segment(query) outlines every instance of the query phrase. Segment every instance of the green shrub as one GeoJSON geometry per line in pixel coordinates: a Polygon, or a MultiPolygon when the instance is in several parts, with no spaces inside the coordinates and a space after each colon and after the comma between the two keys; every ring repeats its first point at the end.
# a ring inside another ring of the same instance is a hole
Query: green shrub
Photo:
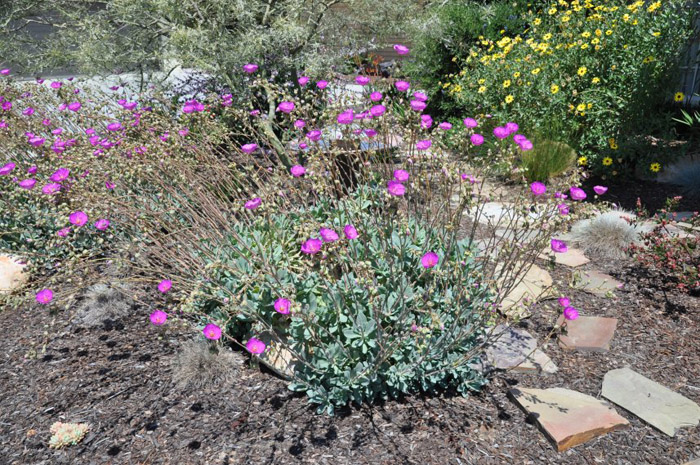
{"type": "Polygon", "coordinates": [[[535,140],[533,149],[524,153],[522,157],[522,164],[525,170],[525,176],[530,181],[546,181],[562,174],[574,166],[576,155],[575,151],[571,147],[564,143],[550,140],[543,140],[539,141],[535,140]]]}

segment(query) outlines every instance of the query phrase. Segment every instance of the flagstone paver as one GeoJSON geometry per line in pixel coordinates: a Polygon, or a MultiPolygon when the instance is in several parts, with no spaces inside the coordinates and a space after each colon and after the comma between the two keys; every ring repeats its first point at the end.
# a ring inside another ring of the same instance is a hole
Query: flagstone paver
{"type": "Polygon", "coordinates": [[[691,461],[685,463],[682,465],[700,465],[700,458],[698,458],[691,461]]]}
{"type": "Polygon", "coordinates": [[[27,280],[27,276],[24,271],[25,265],[20,263],[14,258],[8,255],[0,255],[0,293],[6,293],[11,291],[22,285],[27,280]]]}
{"type": "Polygon", "coordinates": [[[516,404],[535,420],[540,428],[558,451],[562,451],[614,430],[625,427],[629,424],[627,420],[621,416],[608,404],[591,396],[575,391],[563,388],[538,389],[522,388],[509,390],[509,395],[516,404]]]}
{"type": "Polygon", "coordinates": [[[575,276],[576,286],[585,291],[592,293],[596,295],[603,296],[622,287],[622,283],[607,274],[593,270],[578,272],[575,276]]]}
{"type": "Polygon", "coordinates": [[[590,262],[590,261],[585,255],[583,251],[575,248],[570,248],[564,253],[555,253],[549,248],[544,250],[540,256],[545,259],[549,259],[553,256],[556,263],[565,265],[573,268],[578,267],[590,262]]]}
{"type": "MultiPolygon", "coordinates": [[[[545,270],[533,264],[525,275],[522,281],[507,294],[502,303],[502,309],[507,315],[511,313],[510,311],[522,303],[529,301],[536,301],[537,299],[551,294],[551,287],[553,283],[551,275],[545,270]]],[[[520,308],[516,313],[521,317],[529,315],[520,308]]],[[[502,287],[504,283],[498,282],[499,287],[502,287]]]]}
{"type": "Polygon", "coordinates": [[[499,325],[494,328],[492,335],[496,338],[495,342],[486,348],[486,358],[493,367],[500,369],[511,369],[518,372],[538,372],[555,373],[558,369],[552,360],[541,350],[537,348],[537,340],[528,332],[523,329],[510,327],[503,325],[499,325]]]}
{"type": "Polygon", "coordinates": [[[602,388],[602,396],[626,410],[632,413],[669,436],[673,437],[679,428],[686,427],[693,427],[700,422],[700,407],[693,401],[626,367],[607,372],[604,377],[602,388]]]}
{"type": "MultiPolygon", "coordinates": [[[[609,350],[609,346],[614,334],[618,320],[614,318],[587,316],[581,316],[575,320],[567,320],[566,325],[566,334],[559,335],[559,345],[564,349],[571,350],[597,352],[601,352],[609,350]]],[[[565,317],[561,316],[556,324],[562,325],[565,317]]]]}

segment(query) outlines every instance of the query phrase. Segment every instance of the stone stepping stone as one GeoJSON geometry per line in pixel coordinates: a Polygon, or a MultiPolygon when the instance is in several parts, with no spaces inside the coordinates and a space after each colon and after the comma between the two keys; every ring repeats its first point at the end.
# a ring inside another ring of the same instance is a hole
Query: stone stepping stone
{"type": "Polygon", "coordinates": [[[552,360],[541,350],[537,348],[537,340],[528,332],[519,328],[515,328],[504,325],[499,325],[494,328],[491,336],[496,339],[492,344],[488,345],[485,350],[487,362],[495,368],[507,370],[511,369],[517,372],[538,372],[555,373],[558,369],[552,360]]]}
{"type": "Polygon", "coordinates": [[[249,334],[248,338],[254,336],[266,344],[266,351],[259,355],[258,360],[282,378],[289,379],[293,378],[295,365],[297,361],[292,353],[288,350],[269,332],[264,332],[260,334],[249,334]]]}
{"type": "Polygon", "coordinates": [[[608,404],[591,396],[575,391],[563,388],[538,389],[522,388],[516,388],[509,391],[509,396],[528,416],[536,421],[538,426],[559,452],[563,451],[614,430],[620,429],[629,425],[628,421],[620,415],[608,404]]]}
{"type": "Polygon", "coordinates": [[[622,368],[607,372],[604,377],[602,387],[602,396],[624,409],[634,414],[647,423],[669,436],[673,437],[679,428],[696,426],[700,420],[700,406],[694,402],[654,381],[647,378],[629,368],[622,368]]]}
{"type": "Polygon", "coordinates": [[[605,296],[609,293],[621,288],[623,284],[615,279],[611,276],[604,273],[593,270],[578,273],[574,276],[575,286],[576,287],[587,292],[600,296],[605,296]]]}
{"type": "Polygon", "coordinates": [[[684,464],[682,465],[700,465],[700,458],[697,458],[697,459],[687,462],[684,464]]]}
{"type": "MultiPolygon", "coordinates": [[[[545,270],[536,265],[532,265],[521,282],[508,293],[502,302],[501,310],[507,315],[511,316],[514,315],[521,317],[529,316],[529,313],[523,309],[518,307],[525,303],[529,302],[533,303],[537,300],[551,294],[553,281],[551,275],[545,270]]],[[[500,280],[497,284],[500,289],[505,283],[500,280]]]]}
{"type": "Polygon", "coordinates": [[[17,259],[8,255],[0,255],[0,294],[8,293],[19,287],[25,283],[28,277],[24,270],[26,266],[25,264],[21,264],[17,259]]]}
{"type": "Polygon", "coordinates": [[[585,256],[583,251],[573,248],[568,248],[567,252],[563,253],[554,253],[550,248],[546,248],[539,257],[546,259],[550,259],[554,256],[555,263],[560,264],[574,268],[581,266],[590,262],[590,260],[585,256]]]}
{"type": "MultiPolygon", "coordinates": [[[[614,318],[587,316],[581,316],[575,320],[568,320],[566,323],[566,334],[559,335],[559,344],[562,349],[569,350],[596,352],[601,352],[608,351],[610,343],[614,335],[618,320],[614,318]]],[[[556,324],[560,326],[564,323],[564,317],[560,316],[556,324]]]]}
{"type": "MultiPolygon", "coordinates": [[[[486,202],[479,211],[479,216],[478,221],[482,224],[494,224],[503,223],[504,225],[510,222],[515,216],[512,204],[495,202],[486,202]]],[[[476,215],[477,211],[477,207],[474,207],[468,211],[470,215],[476,215]]]]}

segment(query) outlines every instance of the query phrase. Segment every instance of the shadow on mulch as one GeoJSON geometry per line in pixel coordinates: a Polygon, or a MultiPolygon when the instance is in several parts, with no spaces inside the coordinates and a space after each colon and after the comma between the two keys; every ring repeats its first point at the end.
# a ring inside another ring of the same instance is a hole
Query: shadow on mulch
{"type": "MultiPolygon", "coordinates": [[[[642,205],[651,215],[665,207],[666,198],[682,196],[681,187],[649,180],[631,180],[590,178],[583,181],[582,186],[587,193],[593,193],[593,186],[602,185],[610,188],[601,199],[615,204],[629,211],[635,211],[637,207],[637,199],[641,200],[642,205]]],[[[683,197],[678,207],[678,211],[700,211],[700,202],[683,197]]],[[[588,201],[593,201],[593,196],[589,195],[588,201]]]]}

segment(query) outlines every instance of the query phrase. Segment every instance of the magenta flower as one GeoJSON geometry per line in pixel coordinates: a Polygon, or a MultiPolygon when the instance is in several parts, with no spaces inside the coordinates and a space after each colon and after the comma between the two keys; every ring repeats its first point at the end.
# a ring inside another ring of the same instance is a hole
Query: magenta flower
{"type": "Polygon", "coordinates": [[[328,85],[328,81],[324,80],[319,80],[316,84],[317,88],[321,89],[321,90],[325,89],[328,85]]]}
{"type": "Polygon", "coordinates": [[[421,111],[425,109],[427,105],[424,101],[416,100],[412,100],[410,103],[411,108],[415,111],[421,111]]]}
{"type": "Polygon", "coordinates": [[[322,133],[320,130],[315,130],[308,132],[305,136],[312,141],[318,141],[321,139],[322,133]]]}
{"type": "Polygon", "coordinates": [[[381,92],[375,91],[370,94],[370,100],[373,102],[377,102],[382,100],[383,96],[381,92]]]}
{"type": "Polygon", "coordinates": [[[368,129],[364,129],[363,131],[366,136],[371,138],[377,135],[377,131],[376,130],[371,128],[366,128],[368,129]]]}
{"type": "Polygon", "coordinates": [[[344,228],[344,233],[347,239],[350,240],[356,239],[359,235],[356,229],[353,225],[346,225],[344,228]]]}
{"type": "Polygon", "coordinates": [[[430,140],[421,140],[416,143],[416,146],[417,150],[422,151],[427,150],[431,147],[432,143],[430,140]]]}
{"type": "Polygon", "coordinates": [[[286,315],[290,313],[290,309],[291,303],[288,299],[282,298],[278,298],[274,303],[274,308],[278,313],[286,315]]]}
{"type": "Polygon", "coordinates": [[[59,192],[61,188],[61,185],[56,183],[50,183],[42,187],[42,193],[46,194],[47,195],[51,195],[55,194],[59,192]]]}
{"type": "Polygon", "coordinates": [[[250,144],[245,144],[241,146],[241,150],[245,153],[247,154],[251,154],[258,150],[258,145],[254,143],[248,143],[250,144]]]}
{"type": "Polygon", "coordinates": [[[105,181],[105,185],[106,189],[111,190],[115,188],[116,186],[115,184],[109,181],[105,181]]]}
{"type": "Polygon", "coordinates": [[[164,279],[159,283],[157,287],[160,292],[163,293],[167,293],[172,287],[172,281],[167,279],[164,279]]]}
{"type": "Polygon", "coordinates": [[[295,108],[295,106],[294,102],[289,101],[286,101],[282,102],[278,105],[277,110],[287,114],[292,112],[295,108]]]}
{"type": "Polygon", "coordinates": [[[246,344],[246,349],[252,354],[257,355],[261,354],[265,351],[266,347],[265,343],[260,340],[256,338],[250,338],[246,344]]]}
{"type": "Polygon", "coordinates": [[[434,267],[438,264],[439,260],[439,256],[434,252],[430,251],[425,254],[421,259],[422,266],[427,269],[434,267]]]}
{"type": "Polygon", "coordinates": [[[569,192],[572,199],[577,201],[585,199],[587,196],[584,190],[577,187],[571,187],[569,192]]]}
{"type": "Polygon", "coordinates": [[[187,136],[189,133],[189,128],[185,127],[179,130],[178,129],[178,134],[183,137],[187,136]]]}
{"type": "Polygon", "coordinates": [[[120,122],[115,122],[107,125],[107,130],[112,131],[118,131],[122,129],[122,126],[120,122]]]}
{"type": "Polygon", "coordinates": [[[202,332],[205,337],[210,340],[217,340],[221,338],[222,332],[220,327],[214,324],[210,323],[204,327],[202,332]]]}
{"type": "Polygon", "coordinates": [[[259,68],[258,65],[252,63],[248,63],[243,66],[244,73],[245,72],[249,74],[255,73],[258,69],[259,68]]]}
{"type": "Polygon", "coordinates": [[[524,141],[528,139],[523,135],[521,134],[516,134],[513,138],[514,142],[515,142],[518,144],[522,143],[524,141]]]}
{"type": "Polygon", "coordinates": [[[569,207],[565,204],[558,204],[557,207],[559,211],[560,215],[565,216],[569,214],[569,207]]]}
{"type": "Polygon", "coordinates": [[[398,181],[390,180],[387,184],[387,190],[390,195],[395,196],[403,196],[406,190],[405,186],[398,181]]]}
{"type": "Polygon", "coordinates": [[[68,178],[69,174],[70,174],[70,170],[66,168],[60,168],[54,172],[49,179],[50,180],[54,182],[61,182],[68,178]]]}
{"type": "Polygon", "coordinates": [[[300,119],[298,119],[293,124],[295,128],[300,129],[305,127],[306,125],[305,121],[300,119]]]}
{"type": "Polygon", "coordinates": [[[578,310],[573,307],[569,306],[570,307],[565,308],[563,313],[566,320],[576,320],[579,316],[578,310]]]}
{"type": "Polygon", "coordinates": [[[73,102],[69,104],[68,104],[67,108],[71,111],[76,112],[80,110],[82,106],[83,105],[79,102],[73,102]]]}
{"type": "Polygon", "coordinates": [[[461,175],[461,179],[465,181],[469,181],[471,185],[472,184],[476,183],[476,178],[472,175],[464,173],[464,174],[461,175]]]}
{"type": "Polygon", "coordinates": [[[565,242],[555,239],[551,239],[551,249],[556,253],[565,253],[569,250],[565,242]]]}
{"type": "Polygon", "coordinates": [[[539,182],[533,182],[530,186],[531,192],[536,196],[542,195],[547,191],[546,187],[543,183],[539,182]]]}
{"type": "Polygon", "coordinates": [[[533,149],[533,145],[532,142],[526,139],[527,140],[525,140],[518,144],[521,150],[526,151],[532,150],[533,149]]]}
{"type": "Polygon", "coordinates": [[[382,115],[386,112],[386,108],[384,105],[378,104],[380,105],[375,105],[370,108],[370,114],[374,117],[378,117],[382,115]]]}
{"type": "Polygon", "coordinates": [[[303,166],[299,165],[295,165],[291,167],[290,171],[293,177],[299,177],[305,174],[306,170],[303,166]]]}
{"type": "Polygon", "coordinates": [[[507,129],[506,128],[501,126],[498,126],[494,128],[493,132],[494,136],[498,138],[499,139],[503,139],[507,137],[508,137],[509,133],[507,129]]]}
{"type": "Polygon", "coordinates": [[[594,192],[598,195],[602,195],[606,193],[608,189],[608,187],[600,186],[598,185],[593,187],[594,192]]]}
{"type": "Polygon", "coordinates": [[[401,55],[405,55],[409,54],[410,50],[409,48],[401,44],[395,44],[393,47],[397,54],[401,55]]]}
{"type": "Polygon", "coordinates": [[[505,125],[505,129],[510,133],[508,134],[512,134],[518,131],[519,127],[519,126],[517,123],[513,122],[509,122],[505,125]]]}
{"type": "Polygon", "coordinates": [[[419,91],[417,91],[413,93],[414,99],[417,100],[425,102],[428,100],[428,96],[424,93],[419,91]]]}
{"type": "Polygon", "coordinates": [[[438,126],[441,130],[446,131],[452,129],[452,124],[448,122],[441,122],[438,126]]]}
{"type": "Polygon", "coordinates": [[[261,198],[255,198],[246,202],[244,206],[246,209],[253,210],[259,207],[260,206],[262,201],[261,198]]]}
{"type": "Polygon", "coordinates": [[[161,310],[156,310],[150,314],[149,318],[152,324],[156,326],[160,326],[163,325],[166,321],[168,316],[167,313],[161,310]]]}
{"type": "Polygon", "coordinates": [[[354,114],[352,109],[348,109],[337,116],[337,122],[340,124],[344,124],[344,125],[353,123],[354,118],[354,114]]]}
{"type": "Polygon", "coordinates": [[[473,134],[470,138],[471,143],[476,146],[482,145],[484,142],[484,137],[480,134],[473,134]]]}
{"type": "Polygon", "coordinates": [[[98,219],[94,224],[95,228],[101,231],[105,230],[109,227],[110,223],[108,219],[98,219]]]}
{"type": "Polygon", "coordinates": [[[561,306],[566,307],[570,306],[571,303],[569,298],[567,297],[560,297],[558,300],[558,302],[561,306]]]}
{"type": "Polygon", "coordinates": [[[58,88],[62,87],[63,84],[59,81],[53,81],[52,83],[51,81],[50,87],[54,89],[58,89],[58,88]]]}
{"type": "Polygon", "coordinates": [[[367,85],[370,81],[370,78],[366,76],[359,75],[355,78],[355,82],[360,85],[363,86],[367,85]]]}
{"type": "Polygon", "coordinates": [[[0,70],[0,75],[1,75],[5,76],[10,74],[10,69],[6,68],[0,70]]]}
{"type": "Polygon", "coordinates": [[[400,80],[395,83],[395,86],[398,91],[402,92],[407,91],[410,87],[410,83],[406,81],[400,80]]]}
{"type": "Polygon", "coordinates": [[[314,238],[310,238],[301,245],[301,251],[306,254],[313,255],[317,253],[321,250],[322,244],[322,240],[314,238]]]}
{"type": "Polygon", "coordinates": [[[53,299],[53,291],[50,289],[43,289],[36,294],[36,301],[41,304],[46,304],[50,303],[53,299]]]}
{"type": "Polygon", "coordinates": [[[30,107],[29,107],[24,110],[23,110],[22,114],[26,116],[30,116],[34,114],[35,112],[34,108],[30,107]]]}
{"type": "Polygon", "coordinates": [[[10,162],[3,165],[0,169],[0,176],[6,175],[13,171],[15,169],[16,165],[15,163],[10,162]]]}
{"type": "Polygon", "coordinates": [[[299,85],[303,87],[304,86],[309,82],[310,78],[306,76],[301,76],[297,81],[299,85]]]}
{"type": "Polygon", "coordinates": [[[34,187],[36,183],[36,179],[26,179],[24,180],[23,180],[18,183],[19,187],[23,189],[30,190],[34,187]]]}
{"type": "Polygon", "coordinates": [[[425,115],[421,115],[421,128],[425,129],[429,129],[432,125],[433,124],[433,120],[431,116],[427,115],[423,114],[425,115]]]}
{"type": "Polygon", "coordinates": [[[63,228],[56,232],[59,237],[66,237],[70,231],[70,227],[66,227],[64,228],[63,228]]]}
{"type": "Polygon", "coordinates": [[[333,230],[328,228],[320,228],[319,233],[321,236],[324,242],[329,243],[335,242],[339,239],[339,235],[333,230]]]}
{"type": "Polygon", "coordinates": [[[73,212],[69,217],[69,220],[71,224],[78,226],[82,226],[87,223],[88,219],[88,215],[82,211],[75,211],[77,212],[73,212]]]}
{"type": "Polygon", "coordinates": [[[44,144],[46,139],[39,136],[34,136],[29,138],[29,143],[33,146],[38,147],[44,144]]]}
{"type": "Polygon", "coordinates": [[[478,122],[473,118],[468,117],[463,120],[464,125],[468,128],[475,128],[478,126],[478,122]]]}
{"type": "Polygon", "coordinates": [[[394,179],[400,182],[405,182],[409,180],[410,174],[408,171],[399,169],[394,171],[394,179]]]}

